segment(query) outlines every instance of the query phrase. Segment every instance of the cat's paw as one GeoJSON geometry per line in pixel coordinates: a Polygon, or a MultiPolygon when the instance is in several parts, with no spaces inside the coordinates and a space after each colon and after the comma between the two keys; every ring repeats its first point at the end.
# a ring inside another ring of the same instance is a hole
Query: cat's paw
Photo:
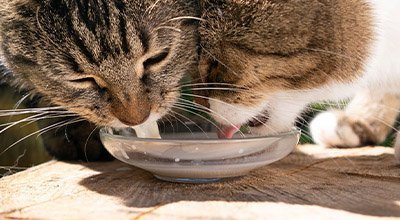
{"type": "Polygon", "coordinates": [[[371,125],[368,124],[368,121],[353,115],[347,115],[342,111],[329,111],[320,114],[311,122],[310,127],[311,134],[315,142],[318,144],[331,147],[338,147],[349,148],[362,146],[364,145],[375,144],[380,142],[382,138],[373,132],[372,131],[371,125]]]}

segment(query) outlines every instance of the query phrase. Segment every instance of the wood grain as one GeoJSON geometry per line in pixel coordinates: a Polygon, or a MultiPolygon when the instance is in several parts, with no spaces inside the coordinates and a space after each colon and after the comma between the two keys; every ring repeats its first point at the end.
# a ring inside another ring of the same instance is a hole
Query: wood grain
{"type": "Polygon", "coordinates": [[[309,219],[313,218],[324,219],[400,219],[400,166],[395,164],[392,148],[368,147],[356,149],[327,149],[316,146],[301,146],[299,150],[281,161],[253,172],[248,176],[219,183],[197,185],[168,183],[157,180],[149,173],[116,161],[105,163],[68,163],[53,161],[17,174],[0,179],[0,218],[59,219],[263,219],[309,219]]]}

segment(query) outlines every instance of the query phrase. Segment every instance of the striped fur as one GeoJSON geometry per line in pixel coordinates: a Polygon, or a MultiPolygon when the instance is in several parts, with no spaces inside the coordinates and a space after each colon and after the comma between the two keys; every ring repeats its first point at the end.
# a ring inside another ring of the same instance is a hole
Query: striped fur
{"type": "MultiPolygon", "coordinates": [[[[196,68],[198,56],[197,46],[198,40],[197,28],[199,12],[198,2],[194,0],[21,0],[0,0],[0,60],[2,73],[0,80],[43,97],[51,105],[59,105],[100,126],[119,126],[136,125],[149,120],[156,120],[166,114],[180,95],[180,82],[185,74],[191,74],[196,68]]],[[[60,158],[81,158],[76,152],[84,152],[79,150],[69,156],[63,154],[74,150],[49,149],[60,158]]],[[[76,137],[77,140],[85,140],[87,136],[76,137]]],[[[72,145],[60,143],[57,147],[72,145]]]]}

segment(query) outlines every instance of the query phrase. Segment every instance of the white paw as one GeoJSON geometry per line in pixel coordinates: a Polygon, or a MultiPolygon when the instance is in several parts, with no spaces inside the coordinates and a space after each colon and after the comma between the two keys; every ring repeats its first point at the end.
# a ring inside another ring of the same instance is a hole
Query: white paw
{"type": "Polygon", "coordinates": [[[344,113],[339,111],[335,112],[331,111],[329,112],[325,112],[318,115],[313,120],[310,125],[310,131],[315,143],[325,146],[350,147],[356,147],[362,145],[359,137],[353,130],[350,124],[343,120],[344,116],[344,113]]]}

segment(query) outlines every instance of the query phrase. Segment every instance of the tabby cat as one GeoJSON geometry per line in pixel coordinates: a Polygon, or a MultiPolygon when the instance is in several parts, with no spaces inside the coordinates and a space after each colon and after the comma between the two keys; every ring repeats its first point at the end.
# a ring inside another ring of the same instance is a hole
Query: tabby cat
{"type": "MultiPolygon", "coordinates": [[[[19,87],[30,94],[41,96],[54,107],[32,110],[33,113],[52,114],[56,111],[74,117],[79,116],[99,126],[129,126],[154,121],[165,115],[180,96],[180,82],[185,74],[189,74],[197,69],[198,49],[198,20],[200,9],[198,2],[193,0],[13,0],[0,0],[0,53],[2,74],[0,80],[19,87]]],[[[79,124],[80,119],[72,119],[55,123],[48,129],[68,124],[70,128],[64,133],[64,129],[57,129],[59,135],[45,142],[52,154],[61,159],[99,159],[107,155],[96,140],[92,145],[86,141],[95,126],[86,122],[79,124]]]]}

